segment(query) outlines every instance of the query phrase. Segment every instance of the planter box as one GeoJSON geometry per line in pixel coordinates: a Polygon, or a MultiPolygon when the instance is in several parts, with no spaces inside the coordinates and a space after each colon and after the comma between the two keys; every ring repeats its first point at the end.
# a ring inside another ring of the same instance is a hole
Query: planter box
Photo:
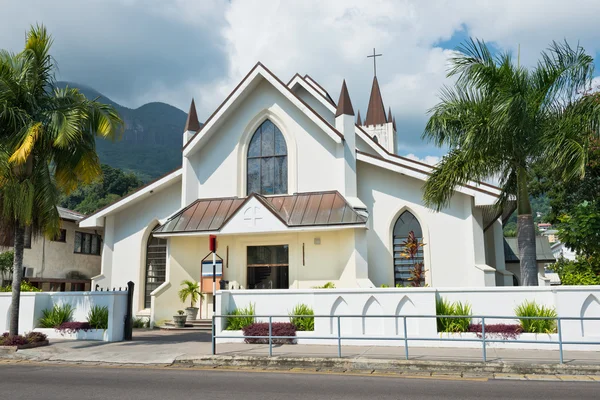
{"type": "Polygon", "coordinates": [[[39,332],[46,334],[49,339],[79,340],[87,340],[108,341],[107,330],[97,329],[93,329],[85,331],[83,330],[79,330],[75,332],[70,333],[63,331],[59,331],[53,328],[35,328],[34,331],[39,332]]]}
{"type": "MultiPolygon", "coordinates": [[[[514,339],[503,339],[499,334],[486,334],[486,347],[491,348],[526,349],[550,349],[554,350],[558,349],[558,334],[548,334],[522,333],[514,339]],[[556,344],[534,343],[523,343],[518,341],[532,341],[537,342],[552,341],[556,344]],[[488,340],[501,340],[501,342],[488,342],[488,340]]],[[[456,333],[438,332],[439,338],[458,339],[474,339],[479,341],[469,341],[461,342],[457,341],[439,342],[430,342],[436,346],[443,347],[482,348],[481,338],[477,334],[469,332],[461,333],[456,333]]]]}

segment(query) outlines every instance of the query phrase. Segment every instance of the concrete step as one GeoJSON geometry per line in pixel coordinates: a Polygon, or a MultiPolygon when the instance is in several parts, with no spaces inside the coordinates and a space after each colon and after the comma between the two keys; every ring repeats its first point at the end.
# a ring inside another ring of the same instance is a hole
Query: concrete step
{"type": "Polygon", "coordinates": [[[186,321],[185,328],[177,328],[175,324],[171,321],[166,321],[163,326],[159,326],[160,329],[166,329],[171,330],[175,329],[182,330],[190,330],[205,331],[210,332],[212,329],[212,320],[190,320],[186,321]]]}

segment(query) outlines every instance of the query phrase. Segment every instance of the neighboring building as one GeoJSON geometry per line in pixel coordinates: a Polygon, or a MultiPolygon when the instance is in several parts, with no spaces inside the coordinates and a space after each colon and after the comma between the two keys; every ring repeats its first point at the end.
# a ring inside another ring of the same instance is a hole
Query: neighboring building
{"type": "Polygon", "coordinates": [[[565,246],[565,244],[559,241],[552,244],[551,247],[552,252],[555,259],[558,260],[562,258],[573,261],[575,261],[577,254],[571,249],[565,246]]]}
{"type": "Polygon", "coordinates": [[[32,239],[31,231],[26,235],[23,265],[24,269],[24,278],[35,286],[45,291],[76,291],[91,290],[91,279],[99,274],[101,269],[101,256],[102,242],[101,229],[94,229],[78,228],[78,222],[85,216],[73,211],[58,206],[61,223],[60,234],[52,241],[43,236],[32,239]]]}
{"type": "Polygon", "coordinates": [[[550,244],[555,243],[559,241],[558,236],[558,230],[554,229],[547,229],[546,231],[542,232],[541,233],[542,236],[547,237],[547,238],[550,244]]]}
{"type": "MultiPolygon", "coordinates": [[[[423,204],[422,187],[434,167],[394,154],[399,139],[391,110],[386,113],[378,83],[374,77],[365,121],[355,118],[354,109],[344,82],[337,104],[313,78],[296,74],[286,85],[259,62],[200,128],[193,100],[183,135],[182,167],[79,222],[82,227],[105,230],[101,274],[92,283],[119,287],[132,280],[138,289],[133,301],[137,315],[149,315],[153,321],[169,319],[183,306],[177,295],[182,279],[200,280],[204,293],[212,293],[209,235],[218,235],[218,274],[230,289],[268,289],[309,288],[333,281],[337,288],[365,288],[408,284],[411,266],[402,254],[402,244],[411,230],[424,245],[417,258],[426,268],[424,284],[440,287],[513,285],[512,273],[505,270],[502,223],[514,210],[514,204],[499,214],[494,206],[502,190],[484,183],[471,182],[457,188],[449,206],[436,213],[423,204]]],[[[202,317],[211,316],[211,294],[202,305],[202,317]]]]}
{"type": "Polygon", "coordinates": [[[541,232],[547,231],[547,230],[552,228],[552,224],[548,223],[538,223],[538,230],[541,232]]]}
{"type": "MultiPolygon", "coordinates": [[[[548,265],[553,263],[557,260],[554,257],[547,237],[541,236],[536,236],[536,256],[538,268],[538,278],[540,286],[548,286],[552,284],[551,279],[547,277],[545,272],[548,265]]],[[[521,286],[520,263],[517,239],[516,237],[504,237],[504,256],[506,264],[506,269],[514,275],[514,286],[521,286]]]]}

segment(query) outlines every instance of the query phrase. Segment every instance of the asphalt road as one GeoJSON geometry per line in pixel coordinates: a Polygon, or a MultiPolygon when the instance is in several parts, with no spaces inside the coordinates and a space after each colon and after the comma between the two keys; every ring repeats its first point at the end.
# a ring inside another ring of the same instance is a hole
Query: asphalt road
{"type": "Polygon", "coordinates": [[[100,399],[146,400],[151,399],[202,399],[270,400],[313,399],[342,400],[367,399],[371,400],[388,399],[527,399],[598,399],[600,382],[548,382],[497,380],[483,381],[420,379],[410,378],[293,373],[217,371],[182,369],[145,369],[103,367],[8,364],[0,366],[2,399],[59,399],[63,400],[100,399]]]}

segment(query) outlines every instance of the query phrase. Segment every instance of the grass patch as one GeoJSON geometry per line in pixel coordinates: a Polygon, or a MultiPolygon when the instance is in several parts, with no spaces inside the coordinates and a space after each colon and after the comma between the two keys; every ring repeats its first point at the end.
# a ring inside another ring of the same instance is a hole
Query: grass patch
{"type": "Polygon", "coordinates": [[[39,326],[42,328],[56,328],[66,322],[71,322],[73,317],[74,309],[70,304],[64,304],[62,305],[56,305],[51,309],[46,309],[42,311],[42,317],[39,321],[39,326]]]}
{"type": "MultiPolygon", "coordinates": [[[[555,308],[539,305],[534,301],[525,301],[515,308],[515,313],[517,317],[543,317],[554,318],[558,316],[555,308]]],[[[523,332],[534,333],[556,333],[556,319],[539,319],[541,320],[520,318],[520,322],[523,332]]]]}
{"type": "Polygon", "coordinates": [[[314,312],[312,308],[305,304],[297,304],[294,308],[290,314],[290,322],[295,326],[297,331],[314,331],[314,312]]]}
{"type": "Polygon", "coordinates": [[[459,301],[452,303],[443,298],[436,299],[436,315],[451,316],[464,316],[462,317],[437,317],[437,328],[438,332],[468,332],[471,321],[471,317],[463,317],[471,315],[471,305],[467,302],[463,303],[459,301]]]}
{"type": "Polygon", "coordinates": [[[228,314],[228,316],[226,319],[226,330],[242,330],[246,327],[254,323],[255,321],[254,314],[255,316],[255,307],[253,303],[251,303],[245,308],[237,308],[228,314]]]}

